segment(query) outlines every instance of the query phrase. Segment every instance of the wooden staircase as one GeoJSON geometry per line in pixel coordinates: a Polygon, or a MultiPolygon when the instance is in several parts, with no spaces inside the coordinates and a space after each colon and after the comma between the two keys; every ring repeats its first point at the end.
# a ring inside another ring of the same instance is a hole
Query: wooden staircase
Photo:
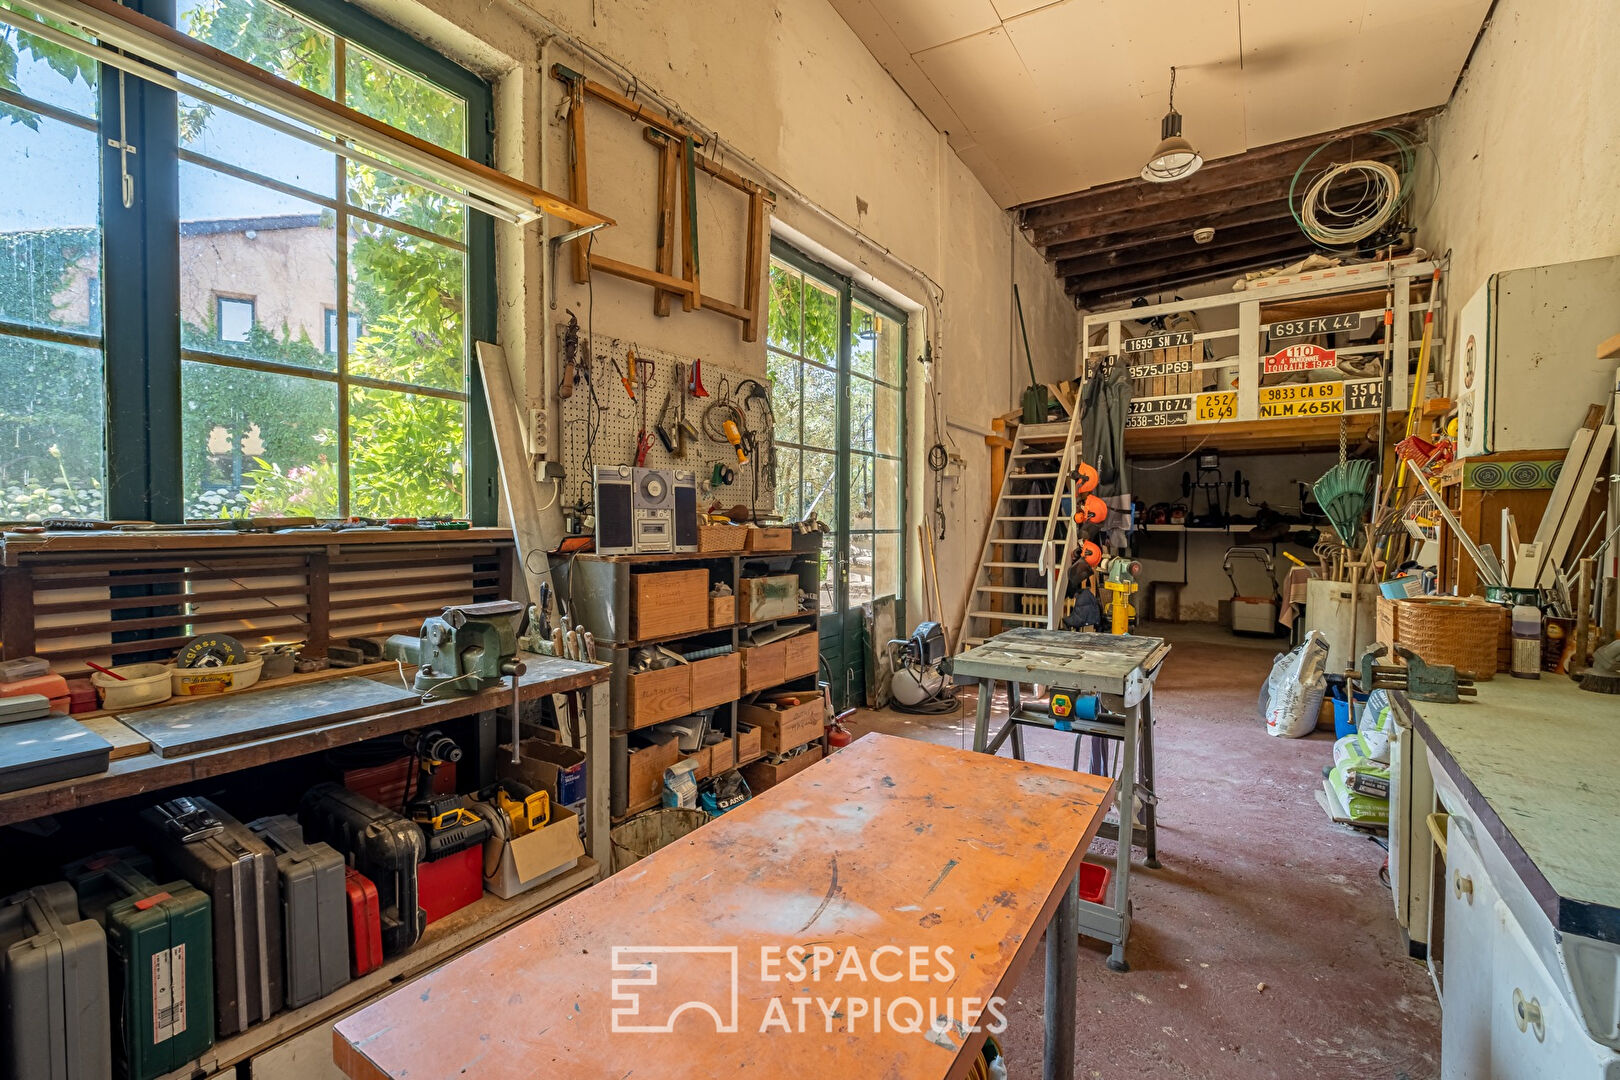
{"type": "Polygon", "coordinates": [[[968,648],[1006,630],[1022,626],[1052,626],[1049,585],[1052,557],[1041,557],[1050,545],[1065,547],[1070,524],[1069,515],[1060,511],[1060,501],[1067,498],[1066,462],[1075,459],[1069,442],[1077,435],[1078,426],[1064,421],[1018,425],[961,627],[955,637],[959,648],[968,648]]]}

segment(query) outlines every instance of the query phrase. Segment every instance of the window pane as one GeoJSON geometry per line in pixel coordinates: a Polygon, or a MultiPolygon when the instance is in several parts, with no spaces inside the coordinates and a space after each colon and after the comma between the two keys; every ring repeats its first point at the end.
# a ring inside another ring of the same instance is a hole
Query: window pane
{"type": "Polygon", "coordinates": [[[837,609],[836,539],[830,531],[823,535],[819,573],[820,589],[820,614],[834,613],[837,609]]]}
{"type": "Polygon", "coordinates": [[[807,364],[803,368],[804,385],[802,418],[803,424],[803,440],[804,444],[832,450],[839,445],[837,425],[837,410],[839,394],[837,375],[834,371],[807,364]]]}
{"type": "Polygon", "coordinates": [[[849,381],[849,401],[850,419],[849,444],[851,449],[869,452],[874,449],[873,410],[873,383],[866,379],[852,376],[849,381]]]}
{"type": "Polygon", "coordinates": [[[102,372],[102,356],[99,350],[36,342],[0,334],[0,438],[7,452],[0,456],[0,520],[40,520],[47,517],[99,518],[106,515],[103,501],[105,401],[102,372]]]}
{"type": "Polygon", "coordinates": [[[465,255],[455,249],[370,222],[355,221],[350,230],[351,309],[359,318],[364,332],[351,351],[349,374],[456,391],[464,391],[466,379],[465,302],[465,255]]]}
{"type": "Polygon", "coordinates": [[[0,117],[0,186],[7,194],[0,206],[0,318],[39,327],[99,333],[101,304],[99,166],[96,134],[28,113],[37,123],[37,131],[0,117]]]}
{"type": "Polygon", "coordinates": [[[900,529],[901,492],[900,483],[900,460],[877,457],[874,462],[875,474],[875,487],[873,524],[876,529],[900,529]]]}
{"type": "Polygon", "coordinates": [[[873,311],[857,303],[852,305],[851,318],[850,366],[852,373],[869,376],[873,374],[874,353],[877,334],[875,327],[876,316],[873,311]]]}
{"type": "Polygon", "coordinates": [[[828,365],[837,365],[838,345],[841,332],[838,293],[807,278],[805,282],[804,311],[804,330],[805,338],[803,356],[828,365]]]}
{"type": "MultiPolygon", "coordinates": [[[[0,35],[9,39],[0,50],[16,52],[15,71],[10,73],[4,72],[5,64],[0,63],[0,87],[89,118],[98,116],[96,95],[97,65],[89,59],[71,50],[46,41],[39,37],[7,27],[0,35]]],[[[0,102],[0,121],[16,122],[31,129],[35,129],[35,114],[19,107],[0,102]]],[[[70,29],[55,20],[46,21],[57,29],[70,29]]],[[[17,5],[7,3],[7,9],[18,11],[17,5]]],[[[1,130],[7,130],[12,126],[8,123],[1,130]]],[[[85,35],[70,30],[81,38],[85,35]]]]}
{"type": "Polygon", "coordinates": [[[333,91],[334,45],[333,36],[290,11],[266,0],[179,0],[177,26],[187,34],[305,88],[330,98],[333,91]]]}
{"type": "Polygon", "coordinates": [[[898,533],[880,534],[871,537],[873,548],[873,591],[876,596],[898,596],[900,586],[901,552],[900,537],[898,533]]]}
{"type": "Polygon", "coordinates": [[[434,86],[425,80],[356,47],[351,42],[346,49],[345,82],[346,104],[357,111],[459,154],[466,152],[466,105],[460,98],[434,86]]]}
{"type": "Polygon", "coordinates": [[[874,448],[880,453],[899,456],[902,450],[901,427],[902,397],[897,389],[877,385],[874,392],[873,410],[874,448]]]}
{"type": "Polygon", "coordinates": [[[802,279],[797,271],[780,263],[772,262],[771,267],[771,288],[768,317],[768,342],[770,346],[798,354],[802,352],[801,316],[802,302],[802,279]]]}
{"type": "Polygon", "coordinates": [[[767,369],[772,388],[771,394],[773,410],[776,418],[775,437],[778,441],[797,443],[801,441],[801,415],[800,392],[801,363],[796,359],[773,352],[767,352],[767,369]]]}
{"type": "Polygon", "coordinates": [[[849,460],[850,526],[852,530],[866,530],[874,527],[874,462],[870,456],[862,454],[851,454],[849,460]]]}
{"type": "Polygon", "coordinates": [[[183,347],[327,370],[335,369],[335,358],[325,351],[325,311],[336,306],[336,237],[334,215],[320,206],[184,162],[180,167],[181,202],[193,216],[183,213],[180,228],[180,293],[183,347]],[[246,309],[232,300],[252,301],[252,325],[244,337],[240,332],[246,309]]]}
{"type": "Polygon", "coordinates": [[[792,522],[802,520],[800,496],[800,450],[780,447],[776,450],[778,463],[775,490],[775,512],[780,515],[783,521],[792,522]]]}
{"type": "Polygon", "coordinates": [[[363,516],[462,516],[465,512],[465,402],[368,388],[355,388],[350,395],[350,513],[363,516]]]}
{"type": "Polygon", "coordinates": [[[805,451],[803,455],[803,472],[801,501],[803,516],[815,511],[822,520],[836,525],[835,457],[831,454],[805,451]]]}
{"type": "Polygon", "coordinates": [[[904,320],[898,320],[879,314],[876,318],[875,373],[878,380],[894,385],[900,384],[904,360],[902,349],[905,325],[904,320]]]}
{"type": "Polygon", "coordinates": [[[850,536],[849,603],[851,608],[870,601],[873,597],[873,535],[869,533],[857,533],[850,536]]]}
{"type": "Polygon", "coordinates": [[[460,243],[465,238],[466,208],[453,200],[400,178],[394,174],[350,162],[347,166],[347,200],[351,205],[460,243]]]}
{"type": "Polygon", "coordinates": [[[206,518],[247,514],[334,517],[339,514],[337,451],[337,387],[330,382],[240,369],[208,363],[188,361],[182,364],[182,441],[187,516],[206,518]]]}
{"type": "MultiPolygon", "coordinates": [[[[336,197],[338,156],[241,116],[207,106],[181,94],[178,105],[182,152],[203,156],[324,197],[336,197]]],[[[189,186],[181,191],[181,219],[224,216],[211,211],[215,204],[232,198],[230,190],[220,191],[221,185],[237,181],[214,180],[218,174],[208,171],[192,174],[189,186]]],[[[262,205],[260,213],[285,212],[291,205],[304,206],[297,198],[265,190],[257,198],[262,205]]]]}

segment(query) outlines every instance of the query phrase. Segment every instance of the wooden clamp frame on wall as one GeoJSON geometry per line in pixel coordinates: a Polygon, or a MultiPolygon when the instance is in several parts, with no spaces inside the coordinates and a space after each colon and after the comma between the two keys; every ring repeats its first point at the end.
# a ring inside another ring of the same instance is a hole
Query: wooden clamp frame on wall
{"type": "MultiPolygon", "coordinates": [[[[568,172],[570,199],[576,206],[588,207],[588,177],[584,102],[588,95],[681,142],[683,149],[687,141],[698,142],[691,132],[673,120],[559,64],[553,64],[552,75],[568,87],[570,102],[568,121],[568,172]]],[[[695,250],[683,267],[686,276],[678,277],[659,268],[646,268],[589,251],[589,237],[573,239],[574,280],[581,285],[588,282],[591,272],[596,270],[681,296],[684,309],[692,310],[701,304],[695,250]]],[[[669,186],[665,178],[671,168],[661,155],[658,182],[660,210],[660,268],[663,264],[663,242],[664,222],[672,217],[672,206],[665,210],[664,193],[669,186]]]]}
{"type": "Polygon", "coordinates": [[[702,155],[703,139],[673,119],[559,64],[553,66],[552,75],[569,87],[569,166],[570,200],[585,208],[589,193],[583,100],[590,96],[645,124],[644,137],[657,149],[656,200],[658,213],[657,266],[646,269],[590,252],[585,237],[572,241],[575,282],[586,283],[593,269],[652,286],[655,290],[654,313],[662,317],[670,314],[672,297],[680,297],[684,311],[707,308],[741,322],[744,342],[758,341],[766,247],[769,241],[766,212],[775,202],[775,193],[702,155]],[[698,171],[742,193],[747,198],[745,260],[742,300],[736,303],[703,294],[700,283],[696,185],[698,171]],[[680,274],[676,273],[676,251],[680,256],[680,274]]]}

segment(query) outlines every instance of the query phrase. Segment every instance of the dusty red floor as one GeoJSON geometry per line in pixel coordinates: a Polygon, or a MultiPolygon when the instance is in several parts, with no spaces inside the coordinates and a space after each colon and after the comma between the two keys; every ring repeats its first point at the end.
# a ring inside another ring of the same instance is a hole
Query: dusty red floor
{"type": "MultiPolygon", "coordinates": [[[[1158,681],[1156,743],[1158,763],[1160,871],[1145,870],[1139,850],[1130,878],[1135,920],[1128,950],[1130,973],[1114,974],[1103,965],[1104,946],[1083,939],[1079,975],[1077,1077],[1092,1080],[1149,1078],[1426,1079],[1438,1074],[1439,1009],[1423,965],[1408,959],[1380,873],[1385,851],[1364,836],[1330,823],[1313,798],[1332,748],[1329,734],[1294,741],[1270,738],[1254,714],[1257,690],[1274,650],[1229,643],[1179,642],[1158,681]]],[[[1039,955],[1013,994],[1004,1042],[1014,1080],[1041,1075],[1043,971],[1039,955]]],[[[963,741],[962,719],[861,712],[853,727],[957,745],[963,741]]],[[[1073,737],[1032,731],[1025,746],[1031,759],[1069,766],[1073,737]]]]}

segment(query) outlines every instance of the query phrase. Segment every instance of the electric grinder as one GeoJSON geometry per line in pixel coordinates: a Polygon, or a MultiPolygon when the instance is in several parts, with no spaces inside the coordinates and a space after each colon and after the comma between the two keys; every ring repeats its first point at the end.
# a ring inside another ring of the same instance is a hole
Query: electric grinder
{"type": "Polygon", "coordinates": [[[440,615],[425,619],[420,631],[420,662],[413,688],[427,696],[447,693],[472,694],[498,685],[508,676],[511,680],[511,733],[514,763],[520,760],[520,704],[519,679],[526,667],[517,659],[519,627],[525,612],[524,604],[502,599],[479,604],[446,606],[440,615]]]}

